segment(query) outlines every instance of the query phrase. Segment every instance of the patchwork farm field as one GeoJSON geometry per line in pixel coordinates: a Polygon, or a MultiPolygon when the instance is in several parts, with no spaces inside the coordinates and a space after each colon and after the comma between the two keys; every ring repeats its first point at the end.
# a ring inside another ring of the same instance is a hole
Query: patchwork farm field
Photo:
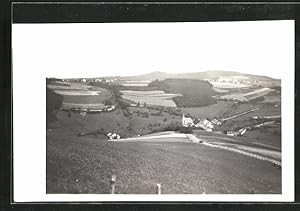
{"type": "Polygon", "coordinates": [[[181,94],[176,94],[166,93],[163,91],[139,91],[125,90],[120,91],[123,93],[122,98],[133,101],[137,103],[143,104],[145,103],[148,105],[164,106],[169,107],[176,107],[176,105],[172,98],[176,97],[177,96],[181,96],[181,94]]]}
{"type": "Polygon", "coordinates": [[[74,108],[85,109],[102,109],[106,108],[105,101],[111,98],[112,96],[111,92],[109,90],[102,88],[98,87],[94,87],[80,83],[70,83],[70,86],[64,86],[55,84],[55,85],[50,84],[46,86],[51,89],[56,93],[63,96],[63,98],[62,107],[68,109],[74,108]]]}
{"type": "Polygon", "coordinates": [[[263,88],[259,89],[249,90],[246,89],[242,91],[238,90],[228,93],[221,95],[216,97],[216,99],[222,99],[229,100],[246,102],[249,101],[262,97],[263,97],[274,91],[276,91],[270,88],[263,88]]]}

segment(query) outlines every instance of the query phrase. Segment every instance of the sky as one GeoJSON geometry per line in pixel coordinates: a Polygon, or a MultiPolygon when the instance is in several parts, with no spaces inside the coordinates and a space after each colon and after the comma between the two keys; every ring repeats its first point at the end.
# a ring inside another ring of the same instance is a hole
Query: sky
{"type": "Polygon", "coordinates": [[[64,78],[138,75],[158,71],[172,73],[195,72],[214,70],[236,71],[245,73],[268,76],[279,79],[294,66],[294,21],[290,20],[280,21],[260,21],[226,22],[173,23],[88,23],[56,24],[13,24],[12,31],[13,66],[21,67],[26,71],[36,72],[41,71],[45,72],[47,77],[53,77],[64,78]]]}

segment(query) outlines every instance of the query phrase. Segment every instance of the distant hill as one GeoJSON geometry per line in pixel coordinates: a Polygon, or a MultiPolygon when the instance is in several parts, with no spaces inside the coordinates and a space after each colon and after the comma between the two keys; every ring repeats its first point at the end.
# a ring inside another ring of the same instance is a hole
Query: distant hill
{"type": "Polygon", "coordinates": [[[271,78],[271,77],[255,75],[247,74],[231,71],[209,71],[201,72],[183,73],[173,74],[162,72],[156,71],[151,73],[142,75],[134,76],[118,77],[118,79],[123,80],[150,80],[152,81],[158,79],[158,80],[171,79],[185,79],[206,80],[215,80],[223,78],[228,78],[233,77],[238,78],[240,77],[247,78],[250,80],[255,80],[263,82],[268,82],[272,84],[273,85],[280,86],[280,81],[282,80],[271,78]]]}
{"type": "Polygon", "coordinates": [[[216,103],[215,99],[211,97],[217,93],[212,89],[212,85],[209,82],[200,80],[188,79],[168,79],[160,81],[155,80],[150,83],[147,87],[154,87],[160,90],[171,93],[182,94],[182,96],[178,96],[173,98],[175,102],[178,107],[200,107],[210,105],[216,103]]]}

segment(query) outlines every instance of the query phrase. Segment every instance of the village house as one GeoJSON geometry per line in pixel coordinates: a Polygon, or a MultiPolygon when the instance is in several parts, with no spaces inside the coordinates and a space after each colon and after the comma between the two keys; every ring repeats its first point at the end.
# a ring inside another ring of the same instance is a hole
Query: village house
{"type": "Polygon", "coordinates": [[[108,107],[104,110],[109,111],[113,111],[115,109],[115,105],[113,105],[108,107]]]}
{"type": "Polygon", "coordinates": [[[227,130],[226,135],[231,136],[239,136],[240,133],[238,132],[232,131],[228,131],[227,130]]]}
{"type": "Polygon", "coordinates": [[[110,140],[119,139],[120,139],[120,135],[119,135],[116,133],[108,133],[107,136],[110,140]]]}
{"type": "Polygon", "coordinates": [[[248,128],[246,127],[247,128],[243,128],[239,130],[239,135],[241,136],[245,134],[248,128]]]}
{"type": "Polygon", "coordinates": [[[216,125],[219,126],[221,125],[221,121],[217,120],[218,119],[213,119],[211,122],[216,125]]]}
{"type": "Polygon", "coordinates": [[[209,132],[212,132],[214,128],[213,123],[206,119],[202,119],[194,126],[200,128],[201,128],[209,132]]]}

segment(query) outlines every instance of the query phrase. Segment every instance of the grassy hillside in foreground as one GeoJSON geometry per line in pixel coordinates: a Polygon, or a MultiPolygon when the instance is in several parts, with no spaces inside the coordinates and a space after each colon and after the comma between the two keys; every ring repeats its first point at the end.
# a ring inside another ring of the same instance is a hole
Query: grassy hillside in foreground
{"type": "Polygon", "coordinates": [[[205,81],[189,79],[165,79],[167,80],[160,81],[156,80],[152,82],[147,86],[151,87],[155,87],[160,90],[164,90],[165,92],[170,93],[182,94],[184,96],[178,96],[173,98],[178,107],[200,107],[210,105],[216,103],[216,100],[211,97],[218,93],[212,89],[212,85],[209,82],[205,81]]]}
{"type": "Polygon", "coordinates": [[[110,190],[109,185],[109,181],[112,175],[116,175],[117,179],[116,184],[116,193],[121,194],[154,194],[156,183],[162,183],[162,194],[183,194],[185,193],[196,194],[202,193],[204,187],[207,193],[231,194],[248,193],[281,193],[281,170],[272,166],[270,163],[262,161],[242,155],[219,149],[209,148],[199,144],[185,143],[153,143],[149,142],[133,143],[125,143],[109,142],[103,139],[88,137],[67,137],[57,134],[54,129],[52,136],[47,139],[47,193],[87,193],[108,194],[110,190]]]}

